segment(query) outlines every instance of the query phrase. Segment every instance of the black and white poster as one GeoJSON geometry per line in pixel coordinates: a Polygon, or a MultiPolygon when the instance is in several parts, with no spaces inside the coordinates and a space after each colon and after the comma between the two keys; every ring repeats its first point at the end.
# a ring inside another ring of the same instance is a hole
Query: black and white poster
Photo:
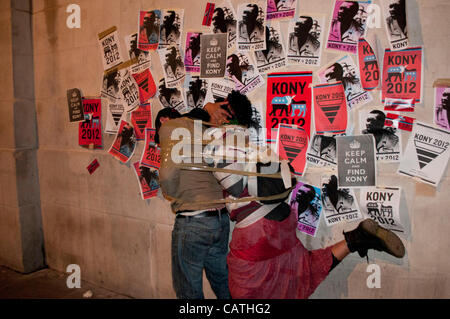
{"type": "Polygon", "coordinates": [[[259,87],[265,84],[265,82],[249,55],[241,52],[236,53],[232,54],[227,57],[226,72],[227,77],[235,82],[235,89],[241,92],[241,94],[245,95],[249,93],[259,87]]]}
{"type": "Polygon", "coordinates": [[[363,134],[372,134],[375,139],[376,157],[377,161],[384,162],[399,162],[401,157],[402,149],[401,136],[400,132],[397,128],[386,126],[385,123],[386,115],[384,111],[377,109],[372,110],[361,110],[359,114],[360,120],[360,132],[363,134]]]}
{"type": "Polygon", "coordinates": [[[260,73],[267,73],[276,69],[280,68],[285,67],[286,63],[286,59],[285,54],[279,21],[271,21],[266,27],[266,49],[253,52],[256,63],[258,69],[260,73]]]}
{"type": "Polygon", "coordinates": [[[158,98],[162,106],[165,107],[175,108],[177,110],[181,113],[185,113],[188,109],[184,97],[184,93],[182,92],[183,88],[179,87],[172,88],[168,88],[165,84],[165,79],[163,78],[159,80],[158,93],[158,98]]]}
{"type": "Polygon", "coordinates": [[[120,99],[124,102],[125,112],[129,112],[138,107],[140,101],[139,98],[139,88],[134,78],[131,73],[130,69],[126,69],[123,73],[119,87],[119,93],[120,99]]]}
{"type": "Polygon", "coordinates": [[[325,221],[328,226],[339,223],[344,221],[351,222],[362,219],[363,217],[360,211],[353,189],[349,188],[338,188],[337,178],[334,174],[330,176],[322,176],[322,204],[325,221]]]}
{"type": "Polygon", "coordinates": [[[375,148],[373,135],[358,135],[356,136],[340,136],[336,137],[338,168],[338,183],[339,187],[361,187],[376,186],[376,171],[375,148]]]}
{"type": "Polygon", "coordinates": [[[174,45],[179,47],[181,44],[181,36],[183,29],[184,9],[168,9],[166,10],[162,10],[162,15],[160,27],[159,49],[174,45]]]}
{"type": "Polygon", "coordinates": [[[328,167],[333,169],[337,168],[336,147],[336,136],[329,136],[314,134],[309,144],[309,148],[306,155],[306,162],[315,166],[324,167],[328,167]]]}
{"type": "Polygon", "coordinates": [[[99,34],[99,43],[102,51],[102,58],[103,66],[104,70],[108,70],[118,65],[123,62],[123,59],[120,48],[120,41],[118,35],[117,27],[113,27],[99,34]]]}
{"type": "Polygon", "coordinates": [[[237,16],[233,7],[230,1],[226,0],[218,4],[216,4],[213,15],[211,29],[214,34],[223,33],[228,35],[227,41],[227,45],[228,49],[232,49],[236,42],[237,16]]]}
{"type": "Polygon", "coordinates": [[[237,26],[238,24],[237,48],[239,51],[260,50],[265,50],[266,48],[265,34],[266,28],[265,29],[266,21],[266,12],[267,4],[266,0],[258,0],[239,4],[237,11],[238,19],[237,26]]]}
{"type": "Polygon", "coordinates": [[[118,130],[120,124],[122,120],[126,121],[126,112],[121,100],[119,100],[115,103],[113,102],[109,102],[107,108],[106,114],[106,118],[105,133],[110,134],[116,134],[118,130]]]}
{"type": "Polygon", "coordinates": [[[235,83],[231,79],[224,78],[220,79],[208,79],[208,88],[206,98],[206,103],[211,103],[220,102],[224,101],[227,97],[235,88],[235,83]]]}
{"type": "Polygon", "coordinates": [[[84,117],[83,104],[80,90],[76,88],[72,89],[67,90],[67,96],[69,115],[70,122],[78,122],[83,121],[86,119],[84,117]]]}
{"type": "Polygon", "coordinates": [[[160,58],[161,64],[163,69],[167,88],[173,88],[179,86],[184,82],[185,76],[185,71],[183,59],[178,46],[170,46],[163,49],[157,49],[160,58]]]}
{"type": "Polygon", "coordinates": [[[258,101],[253,102],[251,107],[252,109],[252,119],[256,126],[249,128],[249,139],[253,144],[258,145],[265,145],[266,143],[265,131],[264,125],[265,121],[264,116],[262,102],[258,101]]]}
{"type": "Polygon", "coordinates": [[[151,59],[150,52],[142,50],[138,48],[138,35],[139,34],[135,33],[125,37],[126,48],[130,59],[137,59],[137,63],[131,66],[131,70],[132,74],[139,73],[145,70],[150,68],[151,64],[151,59]]]}
{"type": "Polygon", "coordinates": [[[201,79],[197,76],[192,76],[188,75],[186,78],[187,88],[185,91],[186,95],[186,99],[187,105],[189,109],[196,108],[202,108],[206,103],[206,95],[208,87],[208,83],[207,80],[201,79]]]}
{"type": "Polygon", "coordinates": [[[325,19],[323,15],[314,14],[314,15],[303,14],[295,19],[290,21],[288,31],[288,40],[287,59],[289,65],[295,65],[318,66],[320,65],[323,43],[324,27],[325,19]]]}
{"type": "Polygon", "coordinates": [[[227,53],[227,34],[223,33],[219,33],[217,34],[202,34],[200,37],[201,47],[200,70],[200,78],[223,78],[225,74],[226,61],[227,53]]]}
{"type": "Polygon", "coordinates": [[[123,76],[125,75],[126,71],[125,69],[118,70],[117,68],[103,74],[103,82],[101,92],[101,97],[109,100],[107,101],[115,103],[120,99],[119,86],[121,82],[123,76]]]}
{"type": "Polygon", "coordinates": [[[373,219],[375,221],[381,226],[390,230],[400,233],[404,233],[404,228],[401,223],[400,214],[400,207],[401,189],[397,187],[386,187],[384,188],[378,187],[366,188],[360,190],[360,199],[359,203],[360,209],[364,216],[364,217],[373,219]]]}
{"type": "Polygon", "coordinates": [[[409,46],[408,37],[407,27],[406,8],[406,0],[382,0],[381,2],[383,11],[386,30],[390,46],[393,51],[405,49],[409,46]]]}
{"type": "Polygon", "coordinates": [[[412,177],[416,177],[421,181],[433,186],[437,187],[446,169],[450,154],[449,148],[450,144],[450,132],[436,128],[421,122],[416,122],[410,135],[404,154],[402,158],[397,172],[412,177]]]}

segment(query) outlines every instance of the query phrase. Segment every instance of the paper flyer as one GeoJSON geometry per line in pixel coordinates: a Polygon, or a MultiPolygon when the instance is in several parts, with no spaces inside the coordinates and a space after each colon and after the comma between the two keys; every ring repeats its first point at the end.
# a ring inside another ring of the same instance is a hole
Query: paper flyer
{"type": "Polygon", "coordinates": [[[169,88],[173,88],[179,86],[184,82],[185,76],[185,70],[183,60],[181,56],[180,52],[177,46],[170,46],[165,48],[156,50],[159,55],[164,74],[166,86],[169,88]]]}
{"type": "Polygon", "coordinates": [[[291,124],[296,125],[304,129],[309,139],[311,128],[312,98],[312,91],[311,87],[312,79],[312,72],[289,72],[285,73],[272,73],[267,75],[267,85],[266,118],[267,142],[276,142],[276,136],[272,136],[272,130],[277,130],[279,124],[291,124]]]}
{"type": "Polygon", "coordinates": [[[278,21],[272,21],[267,24],[266,29],[266,50],[254,51],[254,59],[255,59],[257,68],[260,73],[267,73],[276,69],[280,68],[285,67],[286,61],[285,52],[281,33],[280,24],[278,21]]]}
{"type": "Polygon", "coordinates": [[[219,33],[217,34],[204,34],[200,36],[201,41],[202,45],[201,47],[200,70],[200,78],[223,78],[225,74],[226,63],[227,53],[227,35],[224,33],[219,33]]]}
{"type": "Polygon", "coordinates": [[[399,50],[407,48],[409,44],[408,37],[407,27],[406,8],[406,0],[382,0],[381,3],[384,17],[385,27],[390,46],[392,50],[399,50]]]}
{"type": "MultiPolygon", "coordinates": [[[[144,151],[141,158],[140,165],[146,167],[150,168],[159,169],[160,167],[161,156],[160,153],[160,148],[155,145],[150,141],[152,140],[146,140],[145,147],[144,151]]],[[[149,135],[152,134],[150,130],[149,135]]]]}
{"type": "Polygon", "coordinates": [[[292,192],[290,205],[291,207],[291,212],[297,214],[297,229],[302,232],[311,236],[315,237],[318,228],[322,210],[321,193],[320,188],[300,182],[298,182],[292,192]]]}
{"type": "Polygon", "coordinates": [[[267,20],[280,19],[289,19],[294,17],[297,5],[297,0],[267,0],[267,20]]]}
{"type": "Polygon", "coordinates": [[[236,33],[237,27],[237,16],[233,7],[233,6],[229,0],[216,3],[212,20],[211,31],[214,33],[225,33],[228,35],[227,39],[227,46],[229,50],[235,46],[237,37],[236,33]]]}
{"type": "Polygon", "coordinates": [[[308,137],[305,131],[301,128],[294,125],[280,124],[278,128],[277,146],[276,148],[278,151],[279,156],[283,159],[287,159],[292,166],[295,174],[301,176],[303,175],[306,163],[306,152],[308,148],[308,137]]]}
{"type": "Polygon", "coordinates": [[[185,53],[184,61],[185,67],[186,72],[191,73],[200,73],[200,56],[201,44],[200,37],[202,33],[194,32],[187,32],[186,38],[185,53]]]}
{"type": "Polygon", "coordinates": [[[185,100],[184,93],[182,92],[184,89],[179,87],[171,88],[166,87],[164,78],[159,80],[158,94],[158,98],[160,102],[163,107],[169,107],[174,108],[181,113],[185,113],[188,109],[187,104],[185,100]]]}
{"type": "Polygon", "coordinates": [[[387,113],[386,116],[385,122],[385,126],[389,127],[393,127],[399,129],[411,132],[415,118],[410,117],[398,114],[391,113],[387,113]]]}
{"type": "Polygon", "coordinates": [[[141,104],[138,108],[131,112],[131,123],[135,130],[136,140],[145,140],[145,128],[152,128],[152,116],[151,107],[150,103],[146,104],[141,104]]]}
{"type": "Polygon", "coordinates": [[[356,54],[357,50],[358,40],[365,35],[366,23],[368,15],[367,7],[371,4],[371,1],[344,1],[336,0],[332,15],[332,19],[330,25],[327,44],[327,48],[330,49],[337,50],[349,53],[356,54]]]}
{"type": "Polygon", "coordinates": [[[362,86],[364,90],[369,91],[376,89],[379,85],[380,75],[379,65],[375,54],[372,48],[368,42],[364,38],[360,38],[358,42],[358,55],[359,71],[361,76],[362,86]]]}
{"type": "Polygon", "coordinates": [[[362,87],[359,71],[353,60],[349,55],[345,55],[344,57],[340,58],[333,63],[325,67],[318,71],[318,75],[320,83],[333,83],[339,81],[343,84],[347,101],[347,104],[350,110],[364,105],[372,101],[372,97],[370,93],[365,91],[362,87]]]}
{"type": "Polygon", "coordinates": [[[441,129],[435,128],[427,124],[420,122],[416,122],[411,133],[403,156],[397,172],[412,177],[416,177],[420,181],[428,184],[437,187],[446,169],[450,153],[449,149],[450,141],[450,132],[441,129]]]}
{"type": "Polygon", "coordinates": [[[85,121],[79,123],[79,145],[85,147],[102,148],[102,138],[101,117],[101,113],[102,109],[101,104],[101,99],[83,99],[83,108],[85,119],[85,121]]]}
{"type": "Polygon", "coordinates": [[[448,131],[450,131],[450,87],[446,86],[436,86],[435,89],[434,115],[434,123],[439,127],[448,131]]]}
{"type": "Polygon", "coordinates": [[[342,134],[346,132],[348,120],[347,103],[346,101],[344,88],[341,82],[337,82],[332,84],[321,84],[313,87],[314,105],[315,129],[317,134],[321,135],[326,134],[330,135],[342,134]]]}
{"type": "Polygon", "coordinates": [[[386,115],[384,111],[377,109],[371,110],[361,110],[359,114],[360,116],[360,132],[363,134],[371,134],[374,136],[375,140],[376,155],[377,161],[384,162],[392,162],[396,163],[400,161],[402,153],[401,133],[394,127],[389,127],[385,125],[386,115]]]}
{"type": "Polygon", "coordinates": [[[388,49],[385,50],[383,64],[382,89],[382,103],[387,98],[414,99],[416,103],[421,103],[422,99],[422,64],[423,54],[422,47],[415,47],[399,51],[392,51],[388,49]]]}
{"type": "Polygon", "coordinates": [[[414,112],[415,108],[415,103],[414,99],[410,99],[390,98],[386,98],[384,102],[384,110],[389,111],[411,112],[414,112]]]}
{"type": "Polygon", "coordinates": [[[266,50],[266,37],[265,33],[266,17],[266,11],[267,5],[266,0],[256,0],[238,4],[237,11],[237,24],[238,28],[237,41],[237,48],[239,51],[260,50],[266,50]]]}
{"type": "Polygon", "coordinates": [[[138,48],[144,51],[156,50],[158,47],[160,36],[161,12],[160,10],[154,10],[150,11],[139,11],[138,31],[139,29],[138,48]]]}
{"type": "Polygon", "coordinates": [[[186,97],[187,107],[190,109],[198,107],[198,108],[202,108],[206,103],[205,101],[208,88],[208,84],[207,80],[201,79],[197,76],[192,76],[188,75],[186,80],[188,87],[185,91],[186,97]]]}
{"type": "Polygon", "coordinates": [[[86,168],[88,171],[91,176],[100,165],[97,159],[94,159],[86,168]]]}
{"type": "Polygon", "coordinates": [[[206,103],[210,102],[213,103],[222,101],[226,99],[229,93],[230,94],[235,88],[235,84],[232,80],[225,78],[222,79],[212,79],[208,80],[208,86],[206,98],[206,103]]]}
{"type": "Polygon", "coordinates": [[[330,226],[344,221],[351,222],[359,220],[363,218],[362,214],[360,211],[353,189],[349,188],[338,188],[337,178],[334,174],[330,176],[322,176],[322,198],[323,212],[326,224],[330,226]]]}
{"type": "Polygon", "coordinates": [[[143,104],[148,102],[148,100],[154,96],[156,92],[156,85],[154,81],[153,77],[149,69],[147,69],[143,71],[142,72],[133,74],[133,78],[134,78],[138,86],[139,90],[139,98],[140,104],[143,104]]]}
{"type": "Polygon", "coordinates": [[[319,66],[321,62],[322,51],[324,41],[325,19],[323,14],[309,14],[303,13],[295,19],[290,20],[288,30],[288,41],[287,58],[289,66],[290,65],[319,66]]]}
{"type": "Polygon", "coordinates": [[[117,103],[121,103],[117,100],[120,100],[119,87],[122,78],[126,71],[125,69],[117,70],[119,69],[113,69],[109,72],[103,74],[103,83],[101,91],[101,97],[106,99],[110,102],[117,103]]]}
{"type": "Polygon", "coordinates": [[[359,206],[362,213],[366,218],[370,218],[377,222],[381,226],[394,232],[404,233],[404,228],[401,222],[400,215],[400,207],[401,189],[397,187],[387,187],[383,188],[379,187],[374,187],[372,188],[365,188],[360,190],[360,197],[359,206]]]}
{"type": "Polygon", "coordinates": [[[314,134],[309,145],[307,152],[306,159],[307,163],[320,167],[328,167],[332,169],[337,169],[336,146],[336,136],[329,136],[314,134]]]}
{"type": "Polygon", "coordinates": [[[241,94],[246,95],[256,89],[264,85],[265,81],[258,71],[256,66],[251,59],[249,55],[245,53],[237,52],[238,53],[232,54],[227,57],[226,72],[227,77],[231,79],[235,82],[235,89],[239,91],[241,94]]]}
{"type": "Polygon", "coordinates": [[[253,127],[249,128],[250,136],[249,138],[252,143],[256,145],[263,145],[266,143],[266,139],[265,135],[266,131],[264,127],[264,123],[265,123],[262,103],[259,101],[255,101],[257,102],[252,103],[252,120],[256,123],[255,127],[253,127]]]}
{"type": "Polygon", "coordinates": [[[120,124],[118,132],[113,143],[107,152],[120,161],[124,163],[128,162],[133,155],[136,147],[136,139],[133,127],[127,122],[122,120],[120,124]]]}
{"type": "Polygon", "coordinates": [[[212,18],[214,13],[215,5],[216,4],[212,3],[208,2],[206,5],[205,11],[202,23],[203,26],[211,26],[212,18]]]}
{"type": "Polygon", "coordinates": [[[133,165],[140,188],[141,199],[145,200],[157,196],[159,188],[159,178],[158,171],[149,169],[150,168],[140,166],[140,162],[135,162],[133,165]]]}
{"type": "Polygon", "coordinates": [[[123,59],[120,48],[120,43],[118,35],[117,27],[113,27],[99,34],[99,43],[101,48],[102,56],[102,61],[104,70],[108,70],[122,63],[123,59]]]}
{"type": "Polygon", "coordinates": [[[116,134],[118,130],[120,121],[125,120],[126,116],[125,108],[120,100],[118,100],[118,103],[109,102],[107,108],[106,117],[105,133],[110,134],[116,134]]]}
{"type": "Polygon", "coordinates": [[[355,188],[353,187],[359,188],[363,187],[376,186],[376,178],[377,174],[376,169],[375,148],[374,137],[369,134],[364,135],[348,136],[340,136],[336,137],[338,172],[338,187],[355,188]]]}
{"type": "Polygon", "coordinates": [[[161,14],[162,16],[161,20],[160,29],[159,49],[161,49],[170,46],[181,46],[181,34],[183,33],[184,9],[168,9],[166,10],[162,10],[161,14]]]}
{"type": "Polygon", "coordinates": [[[67,90],[67,97],[69,114],[69,118],[70,122],[78,122],[83,121],[85,120],[84,115],[83,104],[80,90],[76,88],[72,89],[67,90]]]}
{"type": "Polygon", "coordinates": [[[150,68],[151,64],[151,56],[149,52],[138,48],[138,35],[139,34],[135,33],[125,37],[126,48],[129,56],[130,60],[137,59],[137,63],[131,66],[131,70],[132,74],[139,73],[150,68]]]}
{"type": "Polygon", "coordinates": [[[121,99],[124,103],[125,111],[129,112],[135,108],[139,105],[139,88],[136,82],[129,69],[126,70],[121,79],[119,86],[119,95],[121,99]]]}

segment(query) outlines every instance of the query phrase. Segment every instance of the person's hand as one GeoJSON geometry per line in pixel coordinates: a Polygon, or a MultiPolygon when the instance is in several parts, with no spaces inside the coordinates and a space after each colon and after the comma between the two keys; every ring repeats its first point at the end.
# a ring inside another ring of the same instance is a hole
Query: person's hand
{"type": "Polygon", "coordinates": [[[224,105],[228,105],[228,104],[227,100],[223,102],[212,103],[208,103],[204,106],[204,110],[206,110],[210,116],[210,121],[215,124],[217,125],[221,125],[228,122],[228,117],[231,117],[231,114],[220,106],[224,105]]]}

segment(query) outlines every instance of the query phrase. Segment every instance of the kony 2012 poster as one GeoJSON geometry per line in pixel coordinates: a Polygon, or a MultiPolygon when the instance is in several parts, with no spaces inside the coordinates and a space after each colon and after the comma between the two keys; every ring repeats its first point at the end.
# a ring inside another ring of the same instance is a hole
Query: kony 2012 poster
{"type": "Polygon", "coordinates": [[[304,172],[306,163],[306,154],[308,147],[309,138],[304,130],[296,125],[292,125],[280,124],[278,129],[277,148],[280,158],[288,160],[292,166],[296,175],[302,176],[304,172]]]}
{"type": "Polygon", "coordinates": [[[299,126],[305,131],[309,140],[310,137],[311,125],[312,91],[311,87],[312,79],[312,72],[289,72],[285,73],[272,73],[267,75],[267,96],[266,117],[267,141],[272,143],[276,142],[276,137],[271,134],[275,134],[279,124],[290,124],[299,126]]]}
{"type": "Polygon", "coordinates": [[[101,116],[101,99],[83,99],[83,108],[85,119],[85,121],[79,123],[79,145],[85,147],[102,148],[102,139],[101,116]]]}

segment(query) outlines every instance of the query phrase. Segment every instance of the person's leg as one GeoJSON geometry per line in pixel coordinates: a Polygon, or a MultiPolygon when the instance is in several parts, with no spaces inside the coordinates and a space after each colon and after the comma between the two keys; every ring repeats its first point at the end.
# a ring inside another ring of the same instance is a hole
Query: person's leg
{"type": "Polygon", "coordinates": [[[228,215],[223,215],[220,217],[212,217],[217,225],[217,229],[213,238],[214,242],[211,246],[205,259],[205,272],[212,288],[218,299],[229,299],[231,298],[229,290],[228,281],[227,254],[228,256],[228,242],[230,226],[228,215]]]}
{"type": "Polygon", "coordinates": [[[204,299],[202,281],[204,261],[209,245],[208,243],[210,235],[197,222],[204,218],[176,218],[174,228],[172,234],[172,276],[173,286],[178,299],[204,299]]]}

